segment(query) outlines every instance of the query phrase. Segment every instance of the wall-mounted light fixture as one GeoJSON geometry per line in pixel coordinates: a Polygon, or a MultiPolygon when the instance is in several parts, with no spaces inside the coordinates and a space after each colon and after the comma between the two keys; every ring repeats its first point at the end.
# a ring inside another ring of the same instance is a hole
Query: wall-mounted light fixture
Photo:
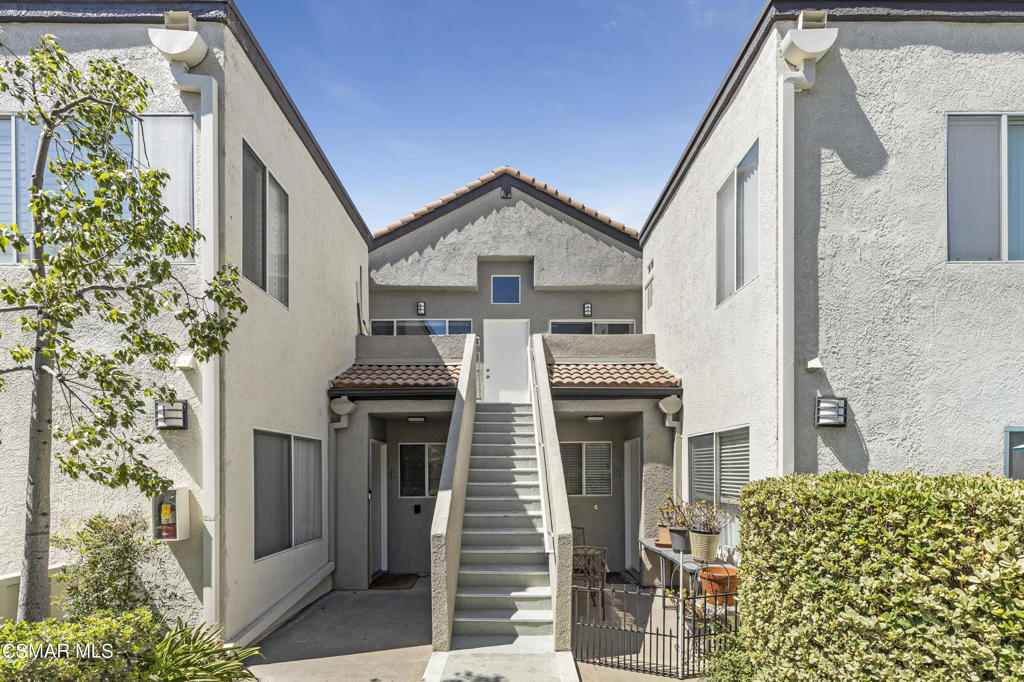
{"type": "Polygon", "coordinates": [[[416,306],[416,312],[417,316],[424,316],[426,311],[425,308],[425,301],[417,301],[416,306]]]}
{"type": "Polygon", "coordinates": [[[604,415],[589,415],[585,417],[585,421],[592,423],[595,422],[604,422],[604,415]]]}
{"type": "Polygon", "coordinates": [[[187,402],[183,400],[173,401],[155,401],[155,425],[158,430],[183,430],[188,428],[188,415],[187,402]]]}
{"type": "Polygon", "coordinates": [[[426,418],[423,416],[409,416],[406,420],[410,423],[424,423],[426,418]]]}
{"type": "Polygon", "coordinates": [[[833,426],[844,427],[847,423],[847,399],[836,397],[822,397],[820,396],[816,398],[815,413],[815,426],[833,426]]]}
{"type": "Polygon", "coordinates": [[[589,302],[585,302],[583,305],[583,316],[588,318],[592,316],[592,304],[589,302]]]}

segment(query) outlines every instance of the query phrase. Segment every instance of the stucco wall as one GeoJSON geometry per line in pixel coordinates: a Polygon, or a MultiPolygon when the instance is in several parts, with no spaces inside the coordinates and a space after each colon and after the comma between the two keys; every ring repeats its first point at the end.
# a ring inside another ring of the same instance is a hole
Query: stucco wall
{"type": "Polygon", "coordinates": [[[858,23],[841,22],[837,44],[819,66],[817,83],[812,91],[797,95],[797,213],[796,464],[799,471],[916,469],[929,473],[1003,471],[1003,427],[1024,424],[1024,376],[1020,365],[1024,320],[1024,263],[946,263],[945,137],[947,112],[1021,111],[1024,100],[1024,27],[1018,24],[858,23]],[[819,394],[849,397],[850,425],[843,429],[812,428],[813,397],[819,394]],[[799,366],[819,354],[825,370],[811,374],[799,366]]]}
{"type": "Polygon", "coordinates": [[[644,247],[644,282],[654,278],[653,308],[645,310],[644,333],[655,334],[658,360],[682,378],[684,390],[682,454],[686,453],[685,437],[750,424],[751,437],[751,476],[758,479],[776,471],[776,356],[777,296],[776,277],[776,100],[778,58],[778,35],[772,31],[732,101],[678,188],[661,220],[644,247]],[[756,140],[759,144],[759,241],[758,276],[716,307],[716,193],[756,140]]]}
{"type": "Polygon", "coordinates": [[[254,562],[253,555],[253,429],[258,428],[319,439],[326,454],[328,441],[328,404],[324,394],[329,379],[354,360],[357,329],[355,292],[360,268],[366,264],[366,245],[331,188],[233,36],[226,35],[225,79],[222,136],[224,188],[221,195],[223,216],[222,255],[241,263],[241,157],[243,140],[251,147],[289,195],[289,304],[287,308],[244,278],[241,287],[250,309],[240,323],[222,371],[222,423],[224,543],[223,597],[225,631],[230,637],[332,559],[328,554],[330,520],[325,519],[323,538],[254,562]]]}
{"type": "MultiPolygon", "coordinates": [[[[137,371],[148,379],[169,383],[190,403],[189,430],[157,432],[157,442],[142,449],[149,462],[178,486],[190,488],[190,540],[163,544],[146,569],[146,577],[167,591],[162,604],[171,618],[200,619],[203,576],[203,532],[200,483],[202,479],[200,377],[198,372],[161,374],[144,364],[137,371]]],[[[168,64],[151,45],[144,25],[112,24],[71,25],[61,24],[2,24],[4,46],[21,55],[38,42],[39,34],[53,33],[74,61],[84,66],[87,58],[115,56],[129,69],[152,84],[148,113],[197,113],[199,104],[198,95],[183,95],[172,86],[168,64]]],[[[30,377],[13,374],[0,396],[2,439],[0,446],[0,574],[19,571],[22,551],[30,394],[30,377]]],[[[132,513],[150,521],[151,502],[134,488],[113,490],[86,480],[73,481],[59,471],[55,462],[51,474],[52,519],[54,531],[97,514],[132,513]]],[[[223,55],[222,26],[205,24],[199,28],[211,51],[197,72],[219,75],[223,55]]],[[[108,329],[90,320],[76,326],[76,340],[85,347],[108,351],[118,342],[108,329]]],[[[177,277],[196,287],[201,279],[198,264],[174,265],[177,277]]],[[[24,267],[0,264],[0,281],[19,281],[25,277],[24,267]]],[[[8,95],[0,95],[0,112],[16,112],[20,106],[8,95]]],[[[10,315],[1,319],[5,346],[14,341],[10,315]]],[[[203,179],[197,169],[194,192],[197,216],[203,179]]],[[[50,565],[65,561],[64,553],[51,547],[50,565]]],[[[155,326],[173,329],[166,321],[158,321],[155,326]]]]}
{"type": "Polygon", "coordinates": [[[477,258],[536,257],[534,279],[538,288],[594,288],[623,290],[639,287],[639,254],[616,240],[513,188],[511,200],[502,200],[498,188],[375,250],[370,255],[371,278],[375,287],[475,288],[477,284],[477,258]]]}

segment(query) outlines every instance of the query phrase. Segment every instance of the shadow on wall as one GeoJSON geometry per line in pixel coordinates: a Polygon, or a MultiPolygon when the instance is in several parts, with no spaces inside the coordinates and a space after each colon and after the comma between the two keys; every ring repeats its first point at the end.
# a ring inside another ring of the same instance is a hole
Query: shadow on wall
{"type": "MultiPolygon", "coordinates": [[[[795,237],[795,306],[796,310],[795,373],[796,400],[795,463],[797,471],[818,473],[822,463],[819,454],[819,439],[843,469],[853,472],[867,472],[870,460],[854,411],[848,408],[847,427],[814,428],[813,423],[815,397],[837,395],[824,371],[813,373],[806,371],[806,360],[820,356],[821,316],[819,290],[820,260],[829,256],[823,252],[821,234],[831,226],[822,223],[822,150],[833,150],[845,169],[858,178],[867,178],[880,173],[888,163],[889,155],[856,97],[856,85],[837,48],[822,62],[814,89],[797,95],[796,122],[797,170],[795,237]]],[[[829,353],[843,353],[843,348],[828,348],[829,353]]]]}

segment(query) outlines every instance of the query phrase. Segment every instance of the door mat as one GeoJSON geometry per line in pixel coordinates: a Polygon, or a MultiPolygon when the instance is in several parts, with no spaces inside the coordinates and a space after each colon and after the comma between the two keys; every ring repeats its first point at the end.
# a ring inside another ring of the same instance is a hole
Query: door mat
{"type": "Polygon", "coordinates": [[[389,574],[385,573],[374,580],[369,589],[388,590],[404,590],[411,589],[419,577],[415,574],[389,574]]]}

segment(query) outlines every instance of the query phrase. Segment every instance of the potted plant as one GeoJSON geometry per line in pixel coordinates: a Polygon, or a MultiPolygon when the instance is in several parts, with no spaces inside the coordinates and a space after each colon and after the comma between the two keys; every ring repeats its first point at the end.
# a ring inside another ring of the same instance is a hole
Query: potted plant
{"type": "MultiPolygon", "coordinates": [[[[671,546],[674,551],[689,552],[690,546],[688,533],[689,525],[688,519],[689,515],[689,505],[685,502],[673,500],[672,495],[667,495],[667,504],[659,508],[659,525],[664,524],[670,538],[671,546]]],[[[662,531],[659,527],[659,536],[662,531]]]]}
{"type": "Polygon", "coordinates": [[[671,494],[667,496],[668,502],[666,505],[657,506],[658,516],[658,533],[654,544],[658,547],[671,547],[671,538],[669,533],[670,519],[670,510],[672,506],[672,501],[671,494]]]}
{"type": "Polygon", "coordinates": [[[690,545],[693,558],[700,561],[709,562],[717,557],[720,533],[733,518],[720,508],[703,500],[689,505],[688,512],[690,545]]]}

